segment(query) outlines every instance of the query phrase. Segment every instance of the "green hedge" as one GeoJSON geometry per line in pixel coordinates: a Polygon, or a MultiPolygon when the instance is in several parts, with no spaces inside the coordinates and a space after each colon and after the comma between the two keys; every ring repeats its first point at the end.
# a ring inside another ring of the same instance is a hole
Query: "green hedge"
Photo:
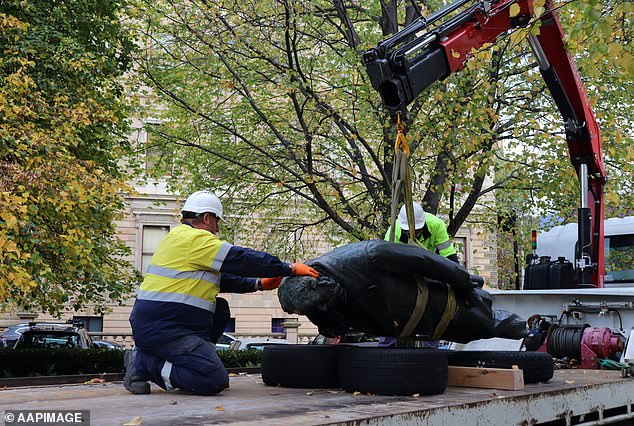
{"type": "Polygon", "coordinates": [[[262,351],[255,349],[250,349],[246,350],[222,350],[216,351],[226,368],[242,368],[259,367],[261,362],[262,351]]]}
{"type": "Polygon", "coordinates": [[[17,377],[82,374],[115,373],[123,372],[123,351],[103,349],[53,348],[26,348],[22,349],[0,349],[0,377],[17,377]]]}
{"type": "MultiPolygon", "coordinates": [[[[38,348],[10,349],[0,348],[0,377],[23,377],[61,375],[112,373],[124,373],[123,351],[103,349],[38,348]]],[[[238,368],[259,367],[261,358],[261,351],[253,349],[240,351],[218,351],[219,356],[226,368],[238,368]]]]}

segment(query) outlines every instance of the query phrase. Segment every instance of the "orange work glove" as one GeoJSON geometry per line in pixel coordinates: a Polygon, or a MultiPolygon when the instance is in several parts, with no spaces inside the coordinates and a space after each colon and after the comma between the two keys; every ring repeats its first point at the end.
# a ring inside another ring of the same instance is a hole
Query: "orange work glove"
{"type": "Polygon", "coordinates": [[[290,265],[292,273],[290,274],[295,275],[303,276],[307,275],[316,278],[319,276],[318,272],[314,269],[313,268],[302,263],[291,263],[290,265]]]}
{"type": "Polygon", "coordinates": [[[264,290],[272,290],[278,288],[283,278],[282,276],[277,276],[279,277],[261,278],[260,285],[260,287],[264,290]]]}

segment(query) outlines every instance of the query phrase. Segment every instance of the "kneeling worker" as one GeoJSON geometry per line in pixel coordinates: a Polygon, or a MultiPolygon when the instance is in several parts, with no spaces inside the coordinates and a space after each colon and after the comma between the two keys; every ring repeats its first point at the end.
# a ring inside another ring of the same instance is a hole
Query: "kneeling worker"
{"type": "Polygon", "coordinates": [[[244,293],[278,288],[283,276],[300,275],[319,276],[314,269],[300,263],[286,263],[271,254],[233,245],[216,237],[223,212],[221,203],[217,196],[208,191],[198,191],[189,196],[182,209],[182,224],[172,229],[162,241],[153,256],[137,295],[130,319],[136,349],[125,353],[126,374],[123,385],[130,392],[136,394],[150,394],[149,380],[166,390],[177,388],[195,394],[212,395],[221,391],[229,386],[228,373],[215,351],[215,343],[222,334],[230,318],[228,303],[216,295],[221,292],[244,293]]]}
{"type": "MultiPolygon", "coordinates": [[[[444,221],[430,213],[426,213],[418,202],[413,202],[415,230],[415,236],[425,248],[432,252],[447,258],[459,264],[459,262],[454,245],[450,241],[444,221]]],[[[398,218],[395,222],[395,234],[394,241],[397,242],[407,243],[409,238],[409,227],[406,210],[405,206],[402,206],[398,214],[398,218]]],[[[385,240],[389,242],[391,227],[389,227],[385,236],[385,240]]]]}

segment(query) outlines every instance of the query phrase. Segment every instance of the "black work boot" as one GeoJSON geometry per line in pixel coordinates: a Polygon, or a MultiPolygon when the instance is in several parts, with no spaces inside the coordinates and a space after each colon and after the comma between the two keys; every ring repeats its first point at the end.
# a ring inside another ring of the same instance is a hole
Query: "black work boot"
{"type": "Polygon", "coordinates": [[[124,378],[124,385],[125,389],[134,394],[150,394],[150,384],[135,372],[135,360],[137,351],[135,348],[131,350],[126,350],[124,356],[124,363],[126,372],[124,378]]]}

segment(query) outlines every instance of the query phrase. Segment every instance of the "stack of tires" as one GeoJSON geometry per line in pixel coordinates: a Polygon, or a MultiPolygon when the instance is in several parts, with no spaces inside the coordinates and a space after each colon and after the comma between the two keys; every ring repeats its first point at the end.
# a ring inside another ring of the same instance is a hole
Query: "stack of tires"
{"type": "Polygon", "coordinates": [[[428,395],[443,393],[447,386],[448,372],[447,351],[432,349],[412,349],[359,347],[340,345],[272,345],[264,348],[262,356],[262,377],[265,385],[295,388],[341,388],[348,392],[357,392],[381,395],[428,395]]]}
{"type": "Polygon", "coordinates": [[[262,379],[266,385],[294,388],[326,389],[333,388],[341,388],[346,391],[380,395],[430,395],[443,393],[447,387],[448,375],[448,365],[494,368],[511,368],[515,366],[523,370],[525,383],[534,383],[548,381],[553,375],[553,359],[549,354],[537,352],[490,352],[486,351],[454,352],[446,350],[362,347],[339,345],[271,345],[265,347],[262,356],[262,379]]]}

